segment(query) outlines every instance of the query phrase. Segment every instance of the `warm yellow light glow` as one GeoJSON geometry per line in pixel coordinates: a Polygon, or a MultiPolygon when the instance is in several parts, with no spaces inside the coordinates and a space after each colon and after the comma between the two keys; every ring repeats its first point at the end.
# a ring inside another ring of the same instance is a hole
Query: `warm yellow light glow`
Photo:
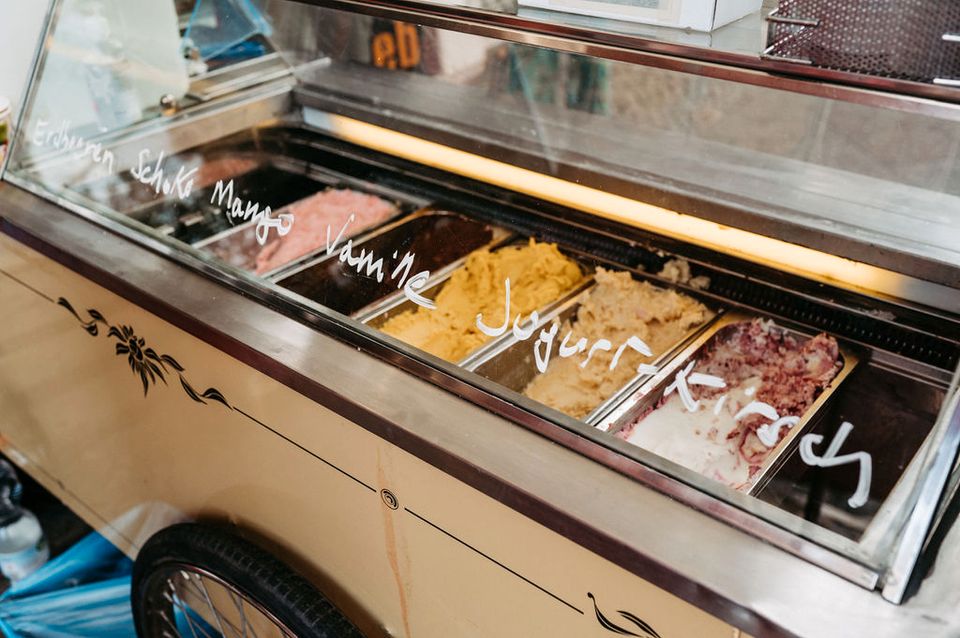
{"type": "Polygon", "coordinates": [[[337,137],[363,146],[563,205],[742,258],[848,289],[884,294],[954,311],[960,310],[960,297],[955,290],[866,264],[655,206],[556,178],[342,116],[326,115],[320,125],[337,137]]]}

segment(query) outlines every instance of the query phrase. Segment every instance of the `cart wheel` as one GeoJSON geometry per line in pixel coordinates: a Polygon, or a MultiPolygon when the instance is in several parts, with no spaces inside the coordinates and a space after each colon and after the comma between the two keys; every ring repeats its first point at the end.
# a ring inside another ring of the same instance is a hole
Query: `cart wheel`
{"type": "Polygon", "coordinates": [[[189,638],[275,637],[282,638],[363,638],[359,631],[325,598],[306,580],[268,552],[228,531],[199,524],[185,523],[163,529],[148,540],[135,560],[132,582],[132,606],[137,633],[140,638],[180,637],[189,638]]]}

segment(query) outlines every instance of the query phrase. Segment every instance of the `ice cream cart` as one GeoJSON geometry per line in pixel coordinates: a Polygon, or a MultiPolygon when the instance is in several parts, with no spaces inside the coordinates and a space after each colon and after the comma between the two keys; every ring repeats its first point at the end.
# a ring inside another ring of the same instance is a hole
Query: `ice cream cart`
{"type": "Polygon", "coordinates": [[[501,10],[404,0],[286,0],[183,3],[55,0],[0,187],[0,450],[136,561],[133,607],[141,635],[380,636],[531,637],[960,636],[956,472],[960,346],[960,94],[951,75],[960,29],[956,13],[938,16],[929,43],[913,32],[914,51],[945,46],[938,70],[897,73],[899,58],[840,59],[833,9],[811,16],[800,2],[773,3],[707,35],[520,6],[501,10]]]}

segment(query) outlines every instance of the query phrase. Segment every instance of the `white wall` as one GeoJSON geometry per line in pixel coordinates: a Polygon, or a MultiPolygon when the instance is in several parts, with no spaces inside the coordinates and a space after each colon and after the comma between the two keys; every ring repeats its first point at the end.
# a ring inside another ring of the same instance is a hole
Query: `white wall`
{"type": "Polygon", "coordinates": [[[14,119],[18,116],[19,104],[27,83],[43,22],[49,6],[49,0],[0,0],[0,58],[0,95],[9,98],[14,111],[14,119]]]}

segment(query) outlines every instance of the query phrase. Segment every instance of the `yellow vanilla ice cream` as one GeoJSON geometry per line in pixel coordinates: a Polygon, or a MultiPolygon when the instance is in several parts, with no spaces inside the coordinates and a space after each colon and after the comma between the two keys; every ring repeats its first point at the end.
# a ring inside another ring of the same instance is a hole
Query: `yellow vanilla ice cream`
{"type": "Polygon", "coordinates": [[[561,326],[554,339],[552,354],[545,372],[534,378],[523,391],[527,396],[576,418],[582,418],[615,393],[634,377],[640,364],[649,362],[678,343],[691,330],[712,318],[713,313],[697,300],[678,292],[633,279],[629,272],[615,272],[599,268],[596,273],[596,284],[578,309],[573,323],[561,326]],[[587,355],[583,353],[566,358],[558,357],[558,345],[571,329],[572,333],[567,343],[573,345],[581,338],[587,338],[588,347],[601,338],[611,341],[611,350],[597,350],[584,368],[580,365],[587,355]],[[647,357],[630,347],[625,349],[614,370],[609,367],[618,348],[632,336],[636,336],[649,346],[654,357],[647,357]]]}
{"type": "Polygon", "coordinates": [[[469,254],[464,266],[456,270],[440,291],[435,300],[436,308],[432,310],[424,307],[406,311],[388,320],[381,328],[383,332],[448,361],[458,362],[489,339],[477,326],[477,315],[481,312],[484,325],[497,328],[503,324],[505,308],[505,279],[510,278],[510,329],[517,314],[521,313],[525,322],[530,313],[559,298],[583,280],[585,276],[576,262],[562,254],[554,244],[538,243],[532,237],[527,245],[510,246],[493,251],[482,249],[469,254]]]}

